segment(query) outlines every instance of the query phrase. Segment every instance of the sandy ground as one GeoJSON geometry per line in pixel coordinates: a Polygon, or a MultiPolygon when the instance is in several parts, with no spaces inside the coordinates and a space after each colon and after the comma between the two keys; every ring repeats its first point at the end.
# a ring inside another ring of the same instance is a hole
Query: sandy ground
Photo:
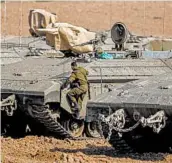
{"type": "Polygon", "coordinates": [[[1,137],[1,145],[2,149],[1,154],[3,163],[172,163],[172,155],[163,153],[157,153],[159,154],[151,153],[137,154],[133,154],[117,155],[115,151],[108,143],[103,140],[99,139],[92,139],[75,141],[69,140],[60,140],[53,138],[44,137],[30,136],[26,136],[28,137],[18,139],[6,138],[1,137]]]}

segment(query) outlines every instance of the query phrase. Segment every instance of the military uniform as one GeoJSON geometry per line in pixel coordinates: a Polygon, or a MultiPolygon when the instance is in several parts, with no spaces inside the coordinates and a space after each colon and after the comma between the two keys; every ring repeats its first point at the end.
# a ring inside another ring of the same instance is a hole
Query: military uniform
{"type": "Polygon", "coordinates": [[[88,81],[87,79],[88,71],[82,67],[76,67],[73,71],[71,75],[68,80],[71,83],[76,83],[77,85],[77,87],[72,88],[67,94],[69,101],[74,104],[74,108],[78,110],[79,112],[82,108],[82,102],[85,95],[88,90],[88,81]]]}

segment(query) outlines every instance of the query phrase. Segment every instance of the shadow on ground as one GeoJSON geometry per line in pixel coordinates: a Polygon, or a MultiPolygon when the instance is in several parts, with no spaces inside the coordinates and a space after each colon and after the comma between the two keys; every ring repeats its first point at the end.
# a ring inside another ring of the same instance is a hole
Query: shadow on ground
{"type": "Polygon", "coordinates": [[[82,149],[69,149],[57,148],[50,149],[50,152],[57,152],[74,153],[81,152],[85,154],[86,155],[105,155],[114,158],[129,158],[137,160],[148,161],[161,161],[165,160],[165,157],[169,154],[167,153],[141,153],[143,154],[135,153],[129,153],[121,154],[117,153],[113,147],[100,146],[100,147],[95,146],[91,145],[87,145],[87,148],[82,149]]]}

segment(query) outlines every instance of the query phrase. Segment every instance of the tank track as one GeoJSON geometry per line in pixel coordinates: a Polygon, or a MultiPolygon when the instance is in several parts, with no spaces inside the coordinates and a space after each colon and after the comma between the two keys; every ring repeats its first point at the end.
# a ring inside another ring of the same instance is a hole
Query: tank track
{"type": "MultiPolygon", "coordinates": [[[[120,137],[117,132],[113,130],[109,140],[108,141],[115,149],[117,153],[123,154],[124,153],[130,153],[135,151],[128,145],[128,144],[123,137],[120,137]]],[[[104,123],[102,123],[102,129],[104,137],[107,138],[108,136],[109,130],[108,126],[104,123]]]]}
{"type": "MultiPolygon", "coordinates": [[[[168,137],[165,136],[166,134],[163,135],[166,137],[160,136],[158,139],[153,136],[149,137],[143,136],[145,135],[139,136],[138,134],[130,133],[130,135],[126,134],[125,134],[121,137],[119,136],[117,132],[113,130],[109,140],[108,141],[115,149],[119,154],[130,153],[137,153],[152,152],[156,152],[154,153],[161,152],[165,152],[172,153],[172,148],[172,142],[169,141],[171,140],[170,136],[168,137]],[[162,142],[160,141],[165,139],[168,139],[166,143],[163,141],[162,142]],[[167,142],[171,143],[171,144],[168,144],[167,142]],[[134,136],[131,136],[132,135],[134,136]]],[[[109,130],[107,125],[102,125],[103,134],[106,139],[108,136],[109,130]]],[[[151,132],[149,131],[144,131],[147,132],[151,132]]],[[[168,130],[170,130],[169,127],[168,130]]]]}
{"type": "Polygon", "coordinates": [[[47,130],[53,134],[53,136],[58,138],[65,139],[65,138],[74,139],[71,134],[67,131],[66,130],[58,121],[57,123],[57,120],[52,117],[50,112],[45,108],[45,106],[32,105],[32,117],[37,120],[37,121],[45,126],[47,130]]]}
{"type": "Polygon", "coordinates": [[[134,152],[132,148],[127,144],[129,143],[125,143],[127,142],[115,132],[113,131],[112,130],[112,134],[109,140],[109,143],[115,148],[118,153],[129,153],[134,152]]]}

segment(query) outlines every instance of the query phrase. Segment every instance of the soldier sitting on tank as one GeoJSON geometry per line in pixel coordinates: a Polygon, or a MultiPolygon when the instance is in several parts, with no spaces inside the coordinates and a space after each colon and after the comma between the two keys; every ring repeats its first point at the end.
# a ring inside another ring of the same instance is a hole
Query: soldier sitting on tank
{"type": "Polygon", "coordinates": [[[71,67],[73,71],[67,81],[63,84],[61,88],[63,89],[67,87],[70,83],[71,85],[71,90],[67,93],[67,97],[70,104],[71,108],[72,109],[74,118],[79,119],[79,112],[81,111],[82,107],[82,102],[85,95],[88,90],[88,81],[87,79],[88,71],[82,67],[78,67],[76,62],[72,62],[71,65],[71,67]]]}

